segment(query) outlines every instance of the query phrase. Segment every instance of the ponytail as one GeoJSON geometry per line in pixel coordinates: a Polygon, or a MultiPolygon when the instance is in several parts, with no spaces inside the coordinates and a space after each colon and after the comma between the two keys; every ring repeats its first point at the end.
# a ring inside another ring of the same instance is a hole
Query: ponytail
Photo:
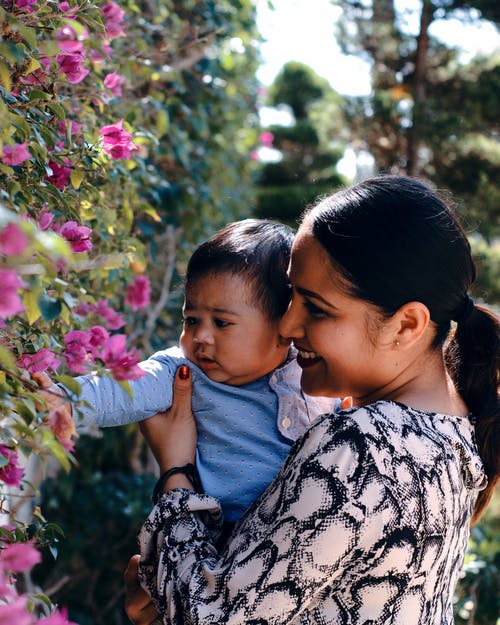
{"type": "Polygon", "coordinates": [[[490,501],[500,474],[500,405],[499,394],[500,372],[500,318],[484,306],[474,305],[464,319],[458,319],[457,327],[446,349],[445,358],[448,369],[457,388],[476,421],[475,430],[477,444],[484,466],[488,481],[487,487],[478,494],[472,521],[476,522],[490,501]]]}

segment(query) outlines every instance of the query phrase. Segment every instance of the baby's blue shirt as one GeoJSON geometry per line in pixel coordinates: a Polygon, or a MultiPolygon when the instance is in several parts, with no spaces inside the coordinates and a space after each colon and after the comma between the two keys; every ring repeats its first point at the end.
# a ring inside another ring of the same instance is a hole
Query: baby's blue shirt
{"type": "Polygon", "coordinates": [[[301,371],[291,350],[287,361],[271,373],[243,386],[232,386],[212,381],[204,372],[183,356],[179,348],[175,347],[156,353],[140,365],[147,375],[130,382],[133,390],[132,399],[116,381],[109,377],[92,375],[78,377],[82,390],[81,399],[88,403],[90,407],[79,407],[81,419],[76,425],[118,426],[142,420],[170,407],[172,402],[172,384],[176,370],[182,364],[188,364],[192,372],[193,382],[192,406],[198,430],[197,465],[205,492],[220,500],[226,521],[236,521],[270,483],[281,467],[294,441],[317,416],[334,410],[335,400],[304,395],[300,388],[301,371]]]}

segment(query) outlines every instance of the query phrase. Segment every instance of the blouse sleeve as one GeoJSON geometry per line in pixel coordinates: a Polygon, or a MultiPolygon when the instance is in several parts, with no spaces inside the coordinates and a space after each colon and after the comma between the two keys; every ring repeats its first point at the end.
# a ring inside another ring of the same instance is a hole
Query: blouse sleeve
{"type": "Polygon", "coordinates": [[[200,625],[223,623],[230,625],[284,624],[294,622],[304,610],[313,612],[327,586],[330,598],[335,596],[335,587],[341,582],[353,559],[359,557],[360,541],[366,540],[366,499],[363,495],[368,478],[371,499],[378,487],[376,476],[369,476],[373,469],[365,439],[353,425],[333,415],[321,419],[296,443],[279,475],[239,523],[223,551],[219,554],[214,546],[221,515],[217,500],[185,490],[174,490],[165,495],[151,513],[140,532],[141,562],[141,582],[151,595],[166,624],[182,625],[189,623],[200,625]]]}

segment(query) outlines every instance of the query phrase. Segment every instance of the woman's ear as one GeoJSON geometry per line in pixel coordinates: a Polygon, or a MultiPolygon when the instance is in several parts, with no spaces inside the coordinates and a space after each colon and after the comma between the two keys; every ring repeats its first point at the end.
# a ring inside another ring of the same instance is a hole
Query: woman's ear
{"type": "Polygon", "coordinates": [[[393,343],[395,348],[403,349],[407,349],[411,347],[421,338],[428,328],[430,323],[430,313],[428,308],[423,303],[416,301],[406,303],[400,307],[390,320],[394,323],[393,328],[394,328],[393,343]]]}

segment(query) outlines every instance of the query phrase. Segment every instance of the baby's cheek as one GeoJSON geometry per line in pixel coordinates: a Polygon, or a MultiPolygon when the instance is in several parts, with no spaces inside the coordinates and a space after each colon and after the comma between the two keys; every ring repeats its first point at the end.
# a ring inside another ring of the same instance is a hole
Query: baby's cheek
{"type": "Polygon", "coordinates": [[[192,360],[193,354],[193,342],[191,338],[187,332],[183,331],[180,337],[179,342],[180,347],[185,357],[192,360]]]}

